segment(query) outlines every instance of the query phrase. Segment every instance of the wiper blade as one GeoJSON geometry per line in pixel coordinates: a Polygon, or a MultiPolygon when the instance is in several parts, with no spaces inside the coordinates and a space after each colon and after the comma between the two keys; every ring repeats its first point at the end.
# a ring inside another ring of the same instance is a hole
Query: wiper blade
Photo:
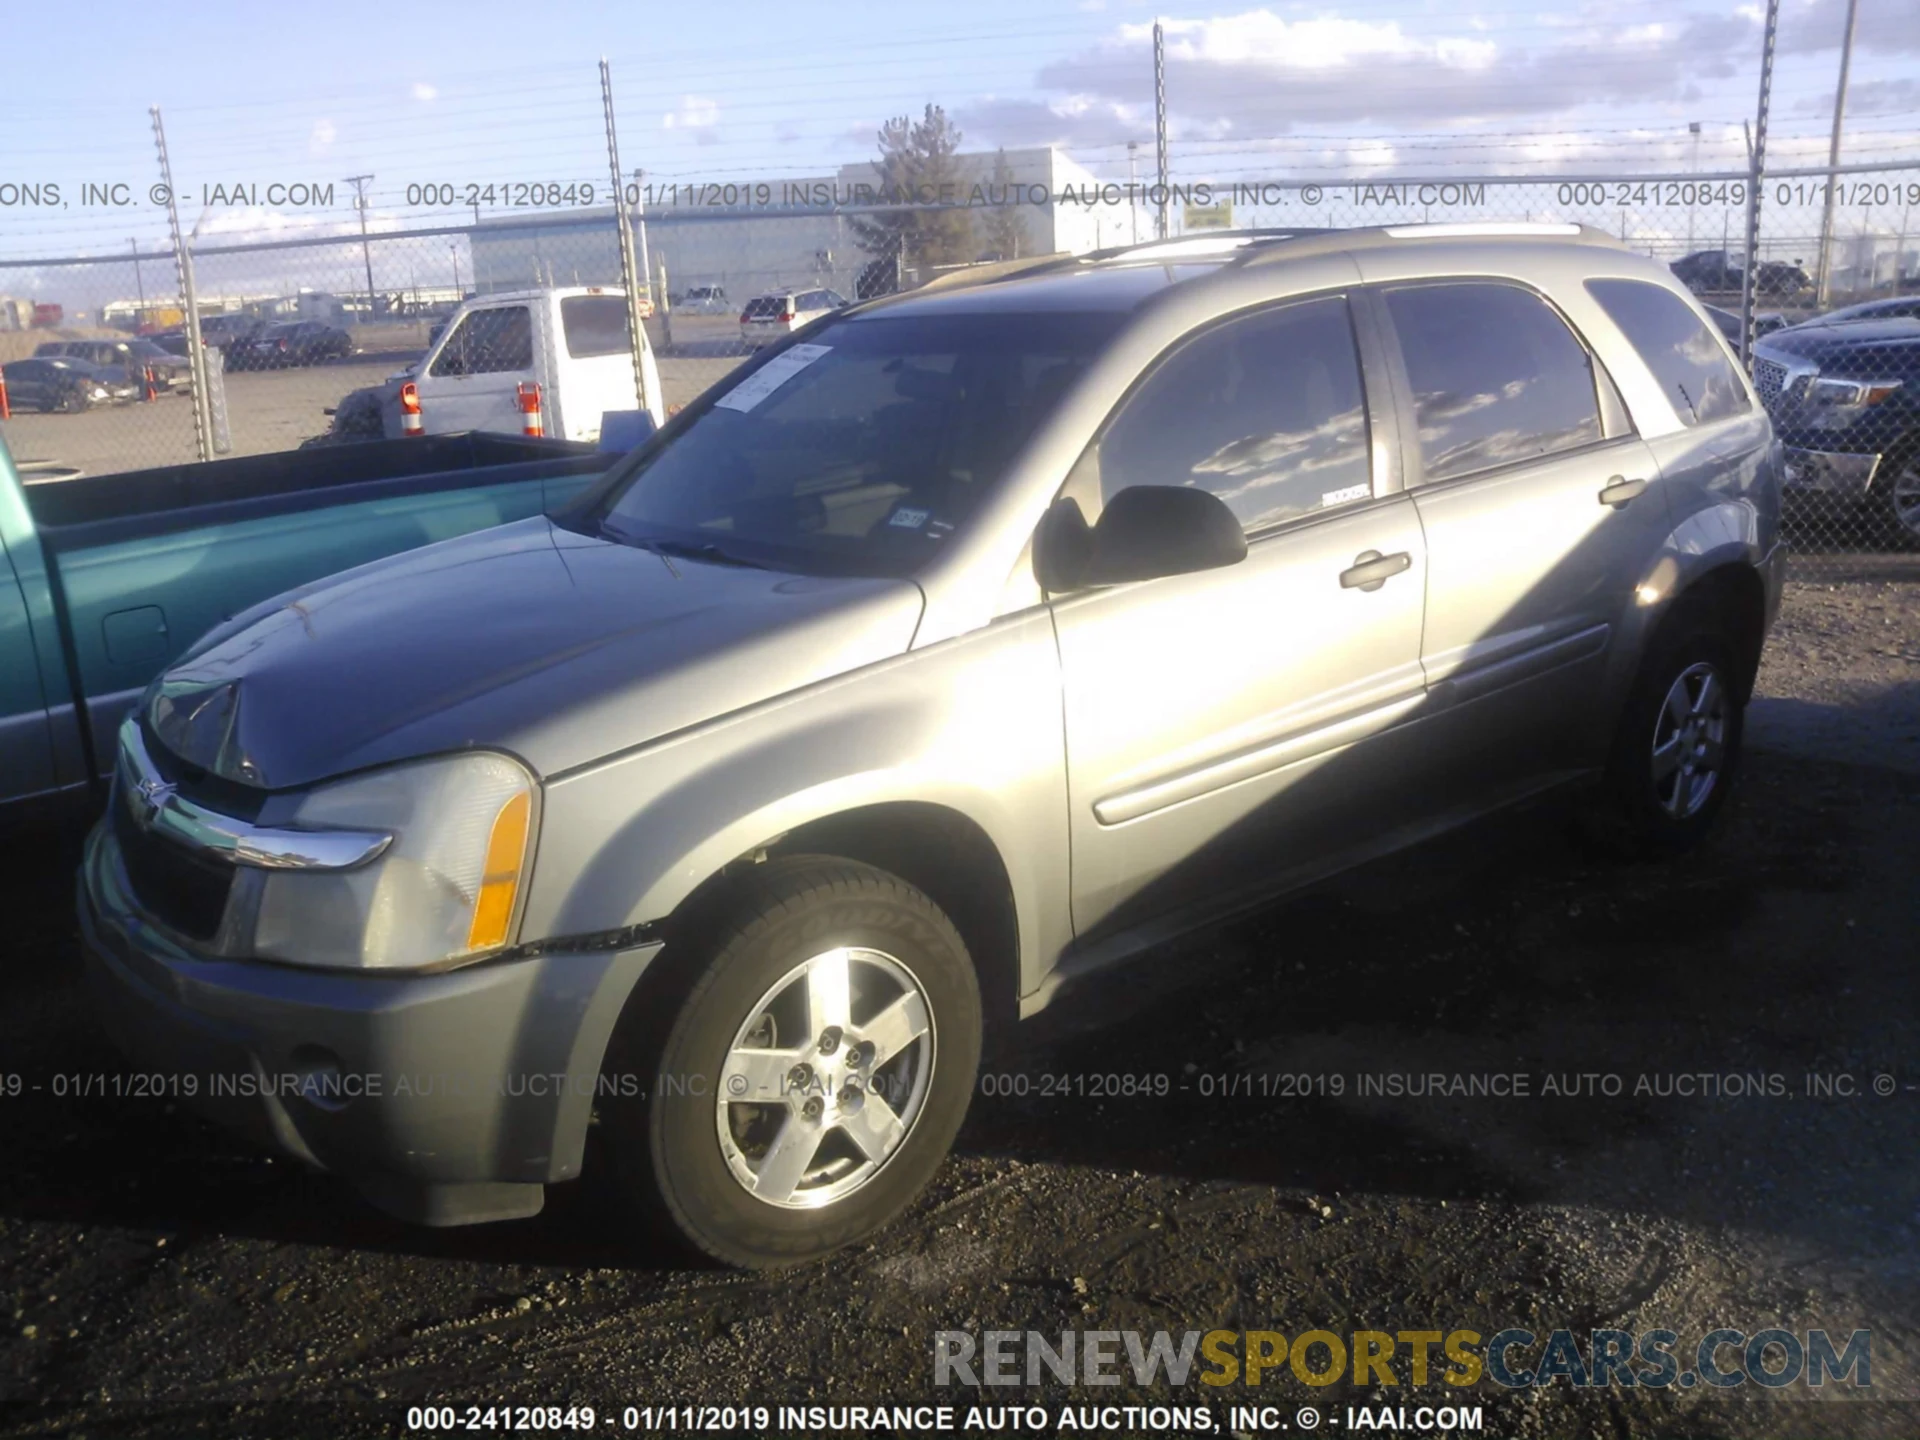
{"type": "Polygon", "coordinates": [[[630,534],[603,521],[599,528],[602,536],[615,542],[644,550],[659,557],[674,579],[680,578],[679,572],[659,540],[630,534]]]}
{"type": "Polygon", "coordinates": [[[726,551],[712,542],[687,542],[665,539],[655,539],[643,542],[664,557],[669,554],[716,563],[741,567],[765,569],[769,567],[726,551]]]}

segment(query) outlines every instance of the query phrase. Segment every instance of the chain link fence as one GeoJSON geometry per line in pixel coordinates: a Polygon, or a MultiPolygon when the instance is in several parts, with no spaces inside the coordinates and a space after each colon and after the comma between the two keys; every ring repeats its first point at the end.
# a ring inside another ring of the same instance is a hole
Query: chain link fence
{"type": "Polygon", "coordinates": [[[531,419],[548,433],[591,438],[602,411],[636,404],[629,326],[645,327],[665,410],[687,402],[754,350],[841,305],[988,262],[1102,250],[1229,227],[1304,231],[1387,225],[1578,221],[1670,266],[1699,296],[1737,354],[1751,316],[1749,370],[1789,452],[1789,535],[1802,554],[1920,546],[1920,268],[1920,163],[1843,171],[1834,182],[1834,218],[1824,247],[1825,172],[1769,174],[1761,183],[1759,241],[1750,258],[1743,243],[1753,183],[1741,174],[1184,181],[1167,189],[1098,179],[1055,153],[1009,181],[1004,155],[951,196],[897,196],[777,182],[625,192],[637,269],[648,278],[628,297],[617,211],[607,204],[489,216],[472,223],[193,247],[199,329],[208,359],[210,434],[197,439],[177,270],[170,253],[0,263],[0,291],[60,297],[59,314],[10,329],[0,301],[0,344],[12,418],[1,423],[16,458],[44,463],[43,474],[99,473],[190,461],[202,454],[261,454],[321,441],[403,433],[402,386],[410,383],[426,429],[529,429],[524,385],[542,385],[531,419]],[[1836,308],[1848,323],[1807,327],[1804,322],[1836,308]],[[443,336],[462,304],[472,313],[443,336]]]}

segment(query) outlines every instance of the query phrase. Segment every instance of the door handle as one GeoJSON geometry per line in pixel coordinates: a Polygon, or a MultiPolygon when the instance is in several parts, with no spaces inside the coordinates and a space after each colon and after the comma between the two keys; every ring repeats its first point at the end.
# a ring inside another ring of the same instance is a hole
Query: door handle
{"type": "Polygon", "coordinates": [[[1366,591],[1378,590],[1388,579],[1409,569],[1412,563],[1410,554],[1406,551],[1383,556],[1378,550],[1369,550],[1356,557],[1355,563],[1339,575],[1342,588],[1356,588],[1366,591]]]}
{"type": "Polygon", "coordinates": [[[1599,493],[1598,498],[1601,504],[1614,508],[1621,508],[1647,490],[1647,481],[1643,479],[1627,479],[1617,476],[1611,478],[1599,493]]]}

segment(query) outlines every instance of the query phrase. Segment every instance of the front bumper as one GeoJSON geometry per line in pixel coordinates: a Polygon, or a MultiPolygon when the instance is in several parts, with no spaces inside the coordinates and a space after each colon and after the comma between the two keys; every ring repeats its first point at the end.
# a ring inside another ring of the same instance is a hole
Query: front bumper
{"type": "Polygon", "coordinates": [[[657,942],[625,950],[560,953],[468,967],[439,975],[378,975],[199,957],[135,909],[110,829],[102,824],[88,839],[77,897],[87,975],[103,1024],[117,1045],[137,1062],[174,1076],[189,1103],[213,1120],[316,1167],[339,1173],[382,1209],[419,1223],[448,1225],[531,1215],[540,1209],[546,1184],[578,1175],[594,1100],[602,1093],[642,1094],[648,1077],[600,1075],[608,1039],[632,989],[660,946],[657,942]]]}
{"type": "Polygon", "coordinates": [[[1878,454],[1813,450],[1786,447],[1783,489],[1794,492],[1819,492],[1864,497],[1870,489],[1882,457],[1878,454]]]}

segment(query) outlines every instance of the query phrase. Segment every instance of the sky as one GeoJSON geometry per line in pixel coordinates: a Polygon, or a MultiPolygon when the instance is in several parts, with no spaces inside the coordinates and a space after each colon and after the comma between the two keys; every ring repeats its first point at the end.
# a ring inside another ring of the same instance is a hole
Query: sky
{"type": "MultiPolygon", "coordinates": [[[[598,60],[611,61],[622,164],[657,186],[820,176],[873,155],[875,130],[889,116],[941,103],[974,149],[1056,144],[1098,177],[1126,179],[1128,140],[1139,141],[1143,172],[1152,166],[1152,8],[1122,0],[970,0],[963,10],[846,0],[830,5],[605,6],[568,0],[282,6],[209,0],[178,6],[98,0],[82,9],[22,4],[8,18],[9,77],[0,97],[0,257],[120,253],[165,242],[148,105],[162,106],[183,224],[204,244],[354,228],[349,175],[368,174],[371,223],[383,229],[466,222],[468,186],[494,186],[493,214],[514,181],[608,188],[598,60]],[[268,203],[272,184],[332,186],[332,205],[268,203]],[[108,187],[125,203],[82,203],[85,184],[108,187]]],[[[1366,176],[1745,169],[1742,123],[1756,106],[1761,8],[1741,0],[1561,0],[1382,0],[1371,4],[1224,3],[1164,10],[1173,180],[1366,176]]],[[[1920,155],[1920,0],[1860,0],[1845,157],[1861,162],[1920,155]]],[[[1783,0],[1771,152],[1811,165],[1824,160],[1845,0],[1783,0]]]]}

